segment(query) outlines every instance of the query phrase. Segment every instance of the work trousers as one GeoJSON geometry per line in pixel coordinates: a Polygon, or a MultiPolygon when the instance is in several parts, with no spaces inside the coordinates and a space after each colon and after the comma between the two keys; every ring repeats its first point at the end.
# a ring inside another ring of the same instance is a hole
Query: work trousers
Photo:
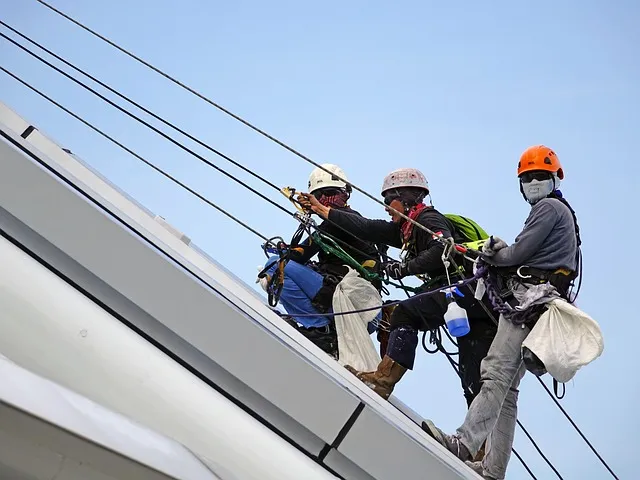
{"type": "Polygon", "coordinates": [[[513,324],[500,315],[498,331],[487,355],[482,362],[481,371],[482,387],[469,408],[464,423],[457,429],[457,435],[473,456],[487,439],[486,454],[483,460],[483,470],[493,478],[504,479],[511,454],[517,417],[518,386],[526,371],[521,358],[521,345],[531,330],[526,326],[513,324]]]}
{"type": "MultiPolygon", "coordinates": [[[[414,296],[399,304],[391,314],[389,341],[386,354],[405,368],[413,369],[420,331],[432,330],[444,325],[444,316],[447,307],[445,293],[438,292],[432,295],[414,296]]],[[[460,377],[467,405],[471,403],[480,390],[482,382],[480,372],[481,363],[488,352],[497,330],[494,318],[486,311],[493,312],[487,300],[483,306],[480,301],[474,299],[471,290],[467,288],[462,290],[465,296],[457,301],[467,312],[471,331],[466,335],[458,338],[460,377]]]]}

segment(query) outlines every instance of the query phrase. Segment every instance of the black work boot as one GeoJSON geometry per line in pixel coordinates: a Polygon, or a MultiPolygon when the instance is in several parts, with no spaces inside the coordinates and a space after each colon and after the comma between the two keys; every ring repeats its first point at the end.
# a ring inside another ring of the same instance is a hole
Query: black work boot
{"type": "Polygon", "coordinates": [[[336,360],[338,359],[338,349],[337,334],[335,329],[331,323],[323,327],[313,327],[309,328],[301,327],[298,330],[313,343],[336,360]]]}

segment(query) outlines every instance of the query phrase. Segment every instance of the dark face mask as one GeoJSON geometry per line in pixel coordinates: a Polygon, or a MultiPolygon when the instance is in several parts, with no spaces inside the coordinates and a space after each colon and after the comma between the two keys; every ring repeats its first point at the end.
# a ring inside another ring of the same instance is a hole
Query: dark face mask
{"type": "Polygon", "coordinates": [[[313,194],[318,201],[325,207],[332,207],[341,208],[346,206],[349,196],[349,194],[343,190],[331,188],[326,188],[314,192],[313,194]]]}

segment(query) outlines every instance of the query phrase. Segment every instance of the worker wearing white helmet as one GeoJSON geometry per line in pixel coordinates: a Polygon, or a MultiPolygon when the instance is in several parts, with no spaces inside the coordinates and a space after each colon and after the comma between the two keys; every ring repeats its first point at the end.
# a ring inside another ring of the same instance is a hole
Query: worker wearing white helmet
{"type": "MultiPolygon", "coordinates": [[[[299,251],[292,251],[290,259],[285,268],[284,285],[280,301],[292,320],[292,324],[305,336],[330,355],[337,357],[337,339],[333,318],[327,314],[332,309],[332,299],[336,286],[349,270],[342,259],[321,249],[318,244],[306,239],[299,244],[299,251]],[[312,258],[317,255],[317,262],[311,263],[312,258]],[[310,315],[304,317],[295,315],[310,315]]],[[[345,181],[347,176],[339,166],[332,164],[325,164],[311,172],[308,183],[309,190],[319,203],[333,209],[355,216],[360,214],[347,205],[352,188],[345,181]]],[[[374,244],[356,237],[330,222],[323,222],[318,226],[318,230],[336,239],[347,254],[360,263],[374,269],[380,266],[380,254],[374,244]]],[[[276,267],[275,263],[266,273],[272,275],[276,267]]],[[[270,258],[267,264],[274,263],[275,258],[270,258]]]]}
{"type": "Polygon", "coordinates": [[[314,194],[319,198],[326,196],[330,197],[334,194],[345,194],[341,202],[343,206],[348,199],[351,192],[351,187],[343,180],[347,180],[346,174],[339,166],[332,164],[322,164],[322,168],[318,167],[311,172],[308,183],[308,187],[309,193],[314,194]]]}
{"type": "MultiPolygon", "coordinates": [[[[392,262],[385,265],[385,270],[392,279],[400,279],[409,275],[426,275],[431,280],[423,287],[425,291],[443,286],[448,283],[442,258],[443,244],[436,237],[453,238],[458,242],[463,241],[452,222],[432,206],[424,203],[424,198],[430,194],[429,185],[423,173],[415,168],[402,168],[389,173],[384,179],[381,193],[392,221],[365,219],[322,205],[311,195],[302,196],[315,213],[348,230],[359,237],[406,250],[404,262],[392,262]],[[398,211],[436,234],[432,235],[403,218],[398,211]]],[[[429,296],[416,296],[400,303],[391,314],[391,330],[385,354],[376,371],[370,372],[353,371],[361,380],[384,398],[388,398],[406,370],[413,368],[418,341],[418,331],[435,329],[444,324],[444,316],[447,306],[444,293],[429,296]]],[[[481,387],[480,364],[489,349],[496,330],[495,325],[480,303],[473,298],[473,293],[467,288],[464,298],[458,301],[467,311],[471,327],[470,333],[459,338],[461,376],[466,399],[469,405],[481,387]]]]}

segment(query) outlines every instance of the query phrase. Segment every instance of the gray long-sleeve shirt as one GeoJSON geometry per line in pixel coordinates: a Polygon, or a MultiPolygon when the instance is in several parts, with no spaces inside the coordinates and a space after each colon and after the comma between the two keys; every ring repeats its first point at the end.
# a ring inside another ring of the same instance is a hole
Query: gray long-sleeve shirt
{"type": "Polygon", "coordinates": [[[510,246],[500,250],[492,257],[487,257],[486,262],[501,267],[519,266],[523,265],[544,270],[555,270],[559,268],[564,268],[574,271],[577,267],[577,242],[573,217],[568,207],[559,200],[554,198],[545,198],[532,206],[530,213],[521,232],[510,246]]]}

